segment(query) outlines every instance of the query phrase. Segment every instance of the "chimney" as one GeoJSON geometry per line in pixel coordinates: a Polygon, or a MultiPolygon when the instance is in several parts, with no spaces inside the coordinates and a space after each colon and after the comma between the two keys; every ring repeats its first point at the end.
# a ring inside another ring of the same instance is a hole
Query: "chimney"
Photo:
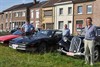
{"type": "Polygon", "coordinates": [[[38,1],[34,0],[35,5],[37,2],[38,1]]]}
{"type": "Polygon", "coordinates": [[[40,2],[36,0],[32,0],[34,1],[34,4],[36,4],[40,2]]]}

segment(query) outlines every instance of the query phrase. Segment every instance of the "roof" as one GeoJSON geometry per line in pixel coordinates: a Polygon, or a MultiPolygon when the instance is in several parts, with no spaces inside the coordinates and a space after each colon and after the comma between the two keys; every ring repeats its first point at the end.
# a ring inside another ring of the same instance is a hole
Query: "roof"
{"type": "Polygon", "coordinates": [[[44,7],[53,7],[55,3],[56,3],[61,0],[50,0],[42,7],[46,8],[44,7]]]}
{"type": "Polygon", "coordinates": [[[73,1],[71,0],[61,0],[56,3],[59,3],[69,1],[73,1]]]}
{"type": "Polygon", "coordinates": [[[17,9],[30,7],[34,5],[32,1],[31,3],[21,4],[15,5],[3,11],[4,12],[5,12],[17,9]]]}
{"type": "Polygon", "coordinates": [[[42,2],[41,2],[31,7],[32,8],[36,8],[43,7],[41,6],[48,2],[49,1],[44,1],[42,2]]]}
{"type": "Polygon", "coordinates": [[[89,2],[96,1],[94,0],[73,0],[73,3],[78,3],[89,2]]]}

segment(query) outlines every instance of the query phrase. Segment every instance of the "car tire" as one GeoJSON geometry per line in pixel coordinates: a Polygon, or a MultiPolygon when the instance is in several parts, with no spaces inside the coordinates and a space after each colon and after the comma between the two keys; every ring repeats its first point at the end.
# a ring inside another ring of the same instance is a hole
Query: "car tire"
{"type": "Polygon", "coordinates": [[[37,48],[39,53],[46,53],[47,47],[46,48],[46,43],[45,42],[41,42],[43,43],[39,44],[38,48],[37,48]]]}
{"type": "Polygon", "coordinates": [[[98,47],[95,47],[94,54],[94,61],[99,61],[100,55],[98,47]]]}

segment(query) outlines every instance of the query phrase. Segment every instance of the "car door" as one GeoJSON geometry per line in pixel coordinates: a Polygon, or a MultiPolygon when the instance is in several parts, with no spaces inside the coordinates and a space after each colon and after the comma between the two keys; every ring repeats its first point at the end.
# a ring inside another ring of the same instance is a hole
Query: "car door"
{"type": "Polygon", "coordinates": [[[100,28],[97,28],[96,37],[96,41],[100,43],[100,28]]]}
{"type": "Polygon", "coordinates": [[[62,36],[62,31],[55,31],[54,35],[53,36],[53,40],[57,43],[61,40],[62,36]]]}

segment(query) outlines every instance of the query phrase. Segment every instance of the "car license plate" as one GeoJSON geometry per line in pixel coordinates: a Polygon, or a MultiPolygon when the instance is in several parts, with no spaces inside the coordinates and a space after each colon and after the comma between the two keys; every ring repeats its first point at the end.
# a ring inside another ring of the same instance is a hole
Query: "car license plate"
{"type": "Polygon", "coordinates": [[[70,52],[67,52],[67,55],[72,56],[74,56],[74,53],[70,52]]]}
{"type": "Polygon", "coordinates": [[[16,49],[18,46],[19,45],[13,44],[12,47],[14,49],[16,49]]]}

